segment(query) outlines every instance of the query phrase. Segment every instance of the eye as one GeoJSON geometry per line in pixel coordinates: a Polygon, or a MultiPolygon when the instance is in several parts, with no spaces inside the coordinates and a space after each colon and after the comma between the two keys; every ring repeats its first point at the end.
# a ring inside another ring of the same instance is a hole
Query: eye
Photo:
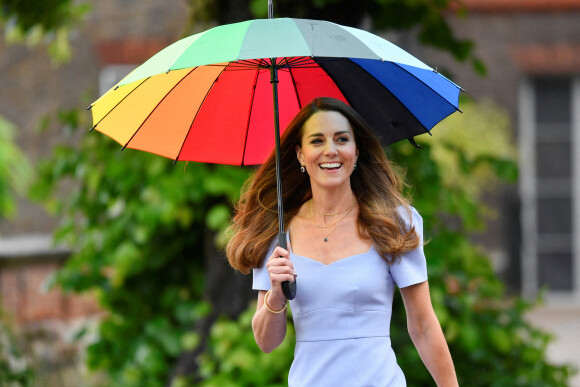
{"type": "Polygon", "coordinates": [[[350,138],[347,136],[341,136],[337,138],[338,143],[339,142],[341,142],[345,143],[350,141],[350,138]]]}
{"type": "Polygon", "coordinates": [[[322,139],[318,138],[313,138],[312,140],[311,138],[310,144],[318,144],[322,143],[322,139]]]}

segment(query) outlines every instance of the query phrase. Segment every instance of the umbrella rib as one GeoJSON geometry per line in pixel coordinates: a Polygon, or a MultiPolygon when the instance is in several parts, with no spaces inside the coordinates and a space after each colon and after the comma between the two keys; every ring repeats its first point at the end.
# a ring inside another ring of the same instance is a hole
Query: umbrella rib
{"type": "Polygon", "coordinates": [[[286,57],[286,62],[279,66],[280,69],[291,68],[289,67],[298,68],[315,68],[319,66],[316,63],[313,59],[314,58],[306,57],[294,57],[289,60],[286,57]]]}
{"type": "Polygon", "coordinates": [[[121,150],[124,150],[129,144],[147,121],[159,106],[176,87],[186,78],[194,71],[199,67],[195,67],[190,71],[177,82],[176,83],[159,101],[142,122],[139,126],[134,132],[131,137],[125,144],[122,148],[121,150]]]}
{"type": "Polygon", "coordinates": [[[308,64],[314,64],[315,66],[316,62],[310,57],[289,57],[291,58],[286,57],[285,60],[284,66],[294,67],[298,67],[295,65],[308,64]]]}
{"type": "Polygon", "coordinates": [[[194,122],[210,92],[219,78],[224,72],[228,67],[231,64],[229,63],[225,66],[224,66],[222,70],[214,80],[212,84],[208,89],[205,96],[200,104],[198,109],[190,123],[188,131],[184,139],[176,158],[175,159],[173,163],[174,164],[178,161],[186,141],[187,137],[188,137],[194,122]]]}
{"type": "Polygon", "coordinates": [[[244,146],[242,154],[242,159],[240,165],[243,166],[244,164],[245,157],[248,137],[249,131],[250,121],[251,123],[252,110],[256,89],[257,81],[261,68],[257,66],[254,82],[253,81],[252,94],[250,100],[249,108],[244,141],[244,146]]]}
{"type": "MultiPolygon", "coordinates": [[[[124,97],[112,108],[95,124],[93,126],[89,131],[91,131],[95,129],[99,123],[100,123],[120,104],[130,95],[149,79],[150,79],[150,77],[146,77],[148,78],[143,79],[140,84],[136,87],[124,97]]],[[[117,87],[112,91],[115,91],[119,88],[117,87]]]]}
{"type": "Polygon", "coordinates": [[[296,85],[296,84],[293,72],[292,73],[292,69],[289,65],[288,70],[289,74],[292,80],[292,84],[295,92],[297,101],[298,101],[299,108],[301,111],[302,107],[301,101],[300,99],[296,85]]]}
{"type": "Polygon", "coordinates": [[[257,67],[261,68],[259,67],[268,68],[268,65],[263,63],[268,63],[262,60],[264,59],[248,59],[246,60],[241,60],[234,62],[229,62],[231,63],[230,68],[228,71],[239,70],[244,70],[248,68],[253,69],[257,67]]]}

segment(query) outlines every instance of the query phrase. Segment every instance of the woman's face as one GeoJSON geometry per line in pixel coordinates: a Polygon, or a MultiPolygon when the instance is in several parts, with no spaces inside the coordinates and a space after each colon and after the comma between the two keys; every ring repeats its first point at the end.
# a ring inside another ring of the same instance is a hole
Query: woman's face
{"type": "Polygon", "coordinates": [[[300,164],[304,166],[310,177],[311,184],[327,188],[336,188],[343,184],[350,184],[350,177],[357,159],[358,153],[352,129],[347,119],[340,113],[333,111],[319,111],[311,116],[304,124],[301,145],[296,147],[297,156],[300,164]]]}

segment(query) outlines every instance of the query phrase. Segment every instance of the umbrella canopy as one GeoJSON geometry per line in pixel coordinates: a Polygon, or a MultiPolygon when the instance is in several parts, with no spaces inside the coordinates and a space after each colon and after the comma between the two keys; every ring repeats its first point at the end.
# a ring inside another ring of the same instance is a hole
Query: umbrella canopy
{"type": "MultiPolygon", "coordinates": [[[[363,116],[385,145],[429,131],[434,125],[458,109],[459,87],[408,53],[382,38],[365,31],[324,21],[285,18],[275,19],[269,18],[220,26],[178,41],[156,54],[92,104],[93,128],[109,136],[127,148],[138,149],[158,154],[172,159],[236,165],[262,164],[275,146],[279,229],[278,244],[286,249],[279,156],[280,127],[284,128],[300,109],[316,97],[333,97],[349,104],[363,116]]],[[[296,293],[296,281],[281,285],[287,298],[292,300],[296,293]]]]}
{"type": "Polygon", "coordinates": [[[274,148],[274,103],[272,98],[271,69],[277,69],[278,103],[281,129],[285,128],[295,114],[315,97],[324,96],[337,98],[349,104],[362,115],[385,145],[427,132],[441,120],[458,110],[459,87],[425,64],[393,44],[369,32],[324,21],[285,18],[253,20],[221,26],[185,38],[169,46],[144,63],[91,105],[93,117],[93,128],[111,137],[123,146],[155,153],[172,159],[238,165],[261,164],[274,148]]]}

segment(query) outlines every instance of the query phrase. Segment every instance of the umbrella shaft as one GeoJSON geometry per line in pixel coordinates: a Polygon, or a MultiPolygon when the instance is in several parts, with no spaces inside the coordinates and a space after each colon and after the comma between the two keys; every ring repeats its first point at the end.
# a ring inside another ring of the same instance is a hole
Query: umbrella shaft
{"type": "Polygon", "coordinates": [[[280,139],[279,118],[278,95],[277,87],[278,83],[276,59],[272,57],[272,65],[270,68],[271,80],[273,95],[274,117],[275,141],[276,163],[276,173],[278,208],[279,233],[284,233],[284,217],[282,187],[281,175],[280,148],[280,139]]]}

